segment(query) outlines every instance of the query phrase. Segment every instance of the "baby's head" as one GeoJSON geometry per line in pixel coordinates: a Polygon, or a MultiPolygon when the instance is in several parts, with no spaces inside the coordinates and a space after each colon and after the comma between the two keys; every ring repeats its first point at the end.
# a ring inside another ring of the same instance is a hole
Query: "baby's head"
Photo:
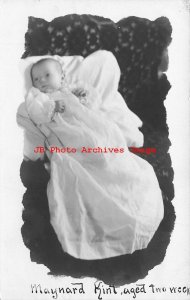
{"type": "Polygon", "coordinates": [[[60,63],[56,60],[52,58],[45,58],[38,61],[34,64],[33,65],[31,69],[31,76],[32,82],[34,87],[38,88],[40,91],[45,93],[52,92],[61,88],[62,83],[64,78],[62,68],[60,63]]]}

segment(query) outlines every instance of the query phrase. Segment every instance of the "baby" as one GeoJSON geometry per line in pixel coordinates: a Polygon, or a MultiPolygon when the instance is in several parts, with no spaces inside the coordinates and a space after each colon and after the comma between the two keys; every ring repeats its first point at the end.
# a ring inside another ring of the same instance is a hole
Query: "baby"
{"type": "Polygon", "coordinates": [[[55,112],[63,113],[65,109],[65,101],[63,100],[74,98],[84,105],[88,107],[92,106],[92,103],[89,102],[95,102],[98,100],[93,98],[97,96],[95,91],[91,88],[88,90],[84,89],[81,85],[70,87],[65,80],[65,76],[63,72],[61,64],[56,60],[52,58],[46,58],[38,61],[32,66],[31,71],[31,76],[33,87],[29,91],[26,98],[26,106],[29,108],[32,101],[36,100],[42,105],[44,109],[49,111],[49,122],[53,117],[55,112]],[[88,102],[92,99],[93,101],[88,102]]]}

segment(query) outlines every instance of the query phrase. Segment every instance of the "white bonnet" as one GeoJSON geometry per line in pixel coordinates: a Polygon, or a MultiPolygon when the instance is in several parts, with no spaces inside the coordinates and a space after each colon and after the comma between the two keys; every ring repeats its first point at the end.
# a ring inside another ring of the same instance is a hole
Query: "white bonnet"
{"type": "Polygon", "coordinates": [[[19,66],[20,71],[23,79],[23,84],[24,94],[25,96],[30,87],[32,87],[32,82],[30,72],[32,65],[38,61],[44,58],[52,58],[58,61],[62,66],[63,71],[66,75],[71,76],[72,76],[72,74],[78,67],[84,58],[81,56],[65,56],[61,57],[57,55],[52,56],[48,55],[44,55],[46,56],[33,56],[23,59],[21,59],[19,66]]]}

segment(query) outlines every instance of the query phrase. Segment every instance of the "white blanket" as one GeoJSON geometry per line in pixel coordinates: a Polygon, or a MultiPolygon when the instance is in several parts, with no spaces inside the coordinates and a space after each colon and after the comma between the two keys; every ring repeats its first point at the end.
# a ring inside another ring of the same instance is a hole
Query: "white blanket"
{"type": "Polygon", "coordinates": [[[101,104],[98,110],[92,110],[73,100],[68,101],[64,114],[57,114],[53,121],[40,127],[36,126],[29,118],[24,103],[19,107],[17,118],[19,125],[25,128],[26,136],[31,145],[34,140],[32,151],[27,148],[27,156],[31,159],[36,159],[33,151],[35,146],[41,146],[37,142],[46,141],[46,145],[51,146],[76,148],[76,153],[47,153],[50,159],[51,169],[50,179],[47,190],[51,222],[64,251],[77,258],[84,259],[99,259],[126,254],[146,247],[157,229],[163,217],[163,205],[161,193],[157,179],[150,164],[128,151],[128,146],[142,146],[143,138],[138,128],[142,123],[127,107],[121,96],[117,91],[120,72],[116,61],[112,54],[106,51],[97,51],[82,61],[67,77],[70,83],[80,80],[87,82],[97,89],[101,99],[101,104]],[[110,149],[114,148],[125,149],[122,153],[118,152],[96,153],[81,153],[83,147],[110,149]]]}

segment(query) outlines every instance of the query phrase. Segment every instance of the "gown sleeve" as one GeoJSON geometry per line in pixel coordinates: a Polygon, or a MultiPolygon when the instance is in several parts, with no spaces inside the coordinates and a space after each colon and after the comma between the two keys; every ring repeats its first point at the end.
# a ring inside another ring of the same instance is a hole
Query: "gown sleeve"
{"type": "Polygon", "coordinates": [[[35,161],[39,159],[43,160],[44,158],[44,153],[40,152],[36,153],[34,151],[35,148],[41,146],[41,147],[45,146],[45,142],[46,138],[43,134],[32,121],[29,116],[26,109],[26,103],[24,102],[22,103],[21,103],[17,111],[16,118],[17,124],[24,129],[24,146],[23,153],[24,157],[30,160],[35,161]]]}
{"type": "Polygon", "coordinates": [[[120,93],[118,92],[118,88],[120,77],[120,69],[116,59],[112,53],[108,51],[104,50],[98,50],[87,57],[82,61],[80,65],[75,71],[67,75],[71,82],[75,82],[82,81],[91,86],[95,88],[101,100],[101,103],[99,103],[100,110],[104,113],[105,117],[111,119],[118,125],[126,139],[128,147],[139,147],[143,146],[144,137],[138,128],[142,126],[142,121],[129,109],[120,93]]]}
{"type": "Polygon", "coordinates": [[[29,90],[29,91],[26,97],[25,104],[26,102],[26,108],[29,115],[32,120],[35,124],[40,125],[44,123],[47,123],[51,121],[54,115],[55,103],[47,94],[41,92],[37,89],[33,87],[29,90]]]}

